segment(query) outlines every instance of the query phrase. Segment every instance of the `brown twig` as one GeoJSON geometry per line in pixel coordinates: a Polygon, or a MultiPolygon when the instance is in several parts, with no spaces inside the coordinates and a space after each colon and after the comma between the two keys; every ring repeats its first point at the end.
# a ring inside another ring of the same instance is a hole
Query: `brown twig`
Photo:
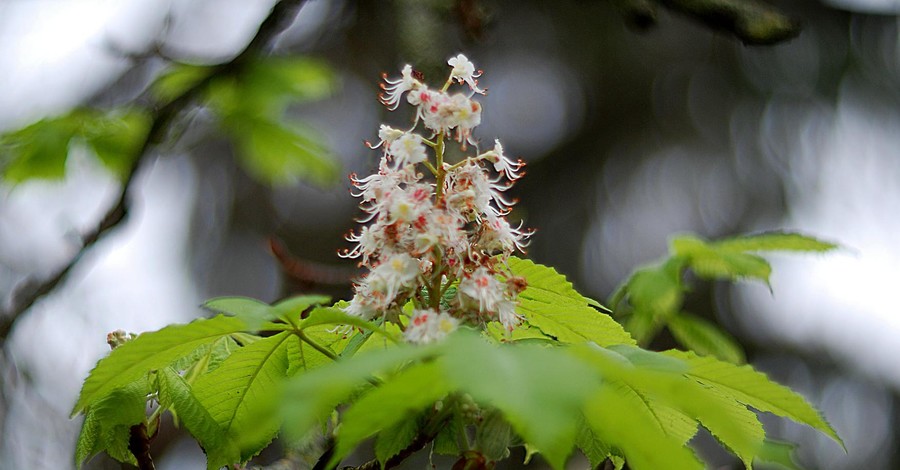
{"type": "Polygon", "coordinates": [[[290,253],[284,243],[276,237],[272,236],[268,241],[269,250],[281,266],[283,272],[291,279],[308,287],[313,287],[319,285],[349,285],[352,279],[360,274],[358,269],[339,266],[328,265],[299,258],[290,253]]]}
{"type": "Polygon", "coordinates": [[[130,433],[128,449],[135,456],[140,470],[156,470],[150,452],[150,438],[147,434],[146,424],[142,423],[130,427],[130,433]]]}
{"type": "Polygon", "coordinates": [[[637,29],[646,29],[655,25],[657,20],[657,5],[661,6],[694,19],[713,29],[729,32],[745,44],[752,45],[771,45],[790,39],[798,35],[800,31],[800,24],[774,7],[757,0],[610,0],[614,6],[623,16],[629,24],[637,29]]]}
{"type": "Polygon", "coordinates": [[[87,251],[127,217],[130,205],[129,193],[139,169],[151,156],[151,152],[155,146],[164,141],[172,122],[199,96],[206,90],[210,83],[216,79],[239,72],[249,60],[262,52],[272,39],[290,24],[299,8],[307,0],[280,0],[261,24],[256,34],[241,53],[228,62],[213,67],[212,72],[206,77],[184,91],[181,95],[150,111],[151,121],[150,127],[141,146],[132,159],[132,163],[123,182],[121,193],[115,203],[106,213],[95,227],[81,236],[81,248],[68,262],[53,274],[41,281],[27,281],[12,294],[12,307],[0,317],[0,343],[4,343],[16,322],[41,298],[53,291],[66,277],[87,251]]]}

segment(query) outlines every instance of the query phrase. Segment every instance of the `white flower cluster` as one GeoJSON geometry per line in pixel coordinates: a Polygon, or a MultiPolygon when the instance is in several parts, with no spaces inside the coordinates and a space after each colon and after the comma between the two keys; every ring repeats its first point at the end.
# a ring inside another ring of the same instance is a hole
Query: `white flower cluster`
{"type": "Polygon", "coordinates": [[[481,105],[471,97],[485,92],[476,85],[481,74],[465,56],[461,54],[447,61],[453,70],[440,90],[428,88],[409,64],[404,67],[398,80],[385,78],[381,100],[390,111],[396,109],[405,96],[408,103],[416,107],[416,123],[406,132],[382,124],[378,134],[380,141],[369,147],[383,149],[378,172],[363,178],[350,175],[362,208],[367,214],[359,231],[348,236],[354,247],[341,253],[344,257],[357,258],[370,272],[355,285],[355,295],[346,309],[348,313],[369,319],[395,312],[402,313],[404,304],[412,302],[414,308],[405,324],[404,335],[409,342],[425,343],[437,340],[454,330],[460,322],[480,325],[497,320],[510,330],[521,321],[515,311],[517,295],[525,288],[524,280],[511,275],[506,267],[506,261],[513,251],[524,249],[532,232],[510,224],[505,218],[514,203],[503,194],[522,174],[523,162],[509,160],[498,140],[491,150],[452,163],[444,161],[446,142],[456,140],[464,153],[468,144],[477,147],[471,131],[481,122],[481,105]],[[468,86],[469,93],[447,93],[454,82],[468,86]],[[420,123],[425,127],[427,137],[414,132],[420,123]]]}

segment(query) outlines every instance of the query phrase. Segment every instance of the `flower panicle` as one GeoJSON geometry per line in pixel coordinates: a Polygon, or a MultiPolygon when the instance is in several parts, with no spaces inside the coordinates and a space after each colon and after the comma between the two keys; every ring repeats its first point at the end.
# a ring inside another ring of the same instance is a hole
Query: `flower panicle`
{"type": "Polygon", "coordinates": [[[397,79],[383,75],[381,102],[390,111],[396,110],[403,100],[415,108],[415,121],[411,129],[403,130],[381,124],[376,143],[365,142],[368,148],[381,150],[378,171],[368,176],[350,175],[353,196],[360,199],[362,227],[345,237],[353,246],[338,253],[341,257],[356,259],[368,272],[354,284],[354,296],[344,311],[366,319],[381,317],[398,321],[408,342],[425,343],[440,340],[460,324],[481,325],[497,321],[510,331],[523,320],[516,311],[518,294],[524,289],[524,280],[509,273],[506,261],[516,250],[523,253],[533,232],[506,220],[517,201],[504,195],[523,174],[524,162],[509,158],[498,139],[490,150],[465,157],[469,144],[479,151],[473,131],[481,123],[482,105],[473,98],[486,92],[477,81],[483,74],[462,53],[448,60],[451,71],[442,89],[430,88],[411,65],[405,65],[397,79]],[[445,143],[457,141],[464,157],[457,163],[446,161],[445,143]],[[469,94],[448,91],[453,84],[469,87],[469,94]]]}

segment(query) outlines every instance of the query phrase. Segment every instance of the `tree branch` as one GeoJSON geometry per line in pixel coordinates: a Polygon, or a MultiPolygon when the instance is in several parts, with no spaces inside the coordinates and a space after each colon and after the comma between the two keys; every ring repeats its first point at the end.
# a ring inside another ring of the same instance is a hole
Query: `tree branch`
{"type": "Polygon", "coordinates": [[[134,157],[122,185],[121,193],[115,203],[106,213],[94,228],[81,236],[81,248],[68,262],[53,274],[41,281],[30,280],[24,282],[21,288],[15,290],[12,296],[12,308],[0,318],[0,343],[4,343],[16,322],[40,299],[54,290],[67,276],[83,255],[110,231],[126,219],[130,206],[129,194],[139,169],[146,161],[151,159],[152,150],[167,137],[167,132],[175,119],[204,92],[212,81],[218,78],[239,72],[250,59],[263,52],[272,39],[289,26],[304,0],[280,0],[274,6],[244,50],[228,62],[215,66],[209,75],[186,90],[176,98],[151,110],[151,124],[146,136],[134,157]]]}
{"type": "Polygon", "coordinates": [[[713,29],[729,32],[748,45],[770,45],[796,37],[800,31],[800,24],[774,7],[756,0],[611,0],[614,6],[624,17],[629,24],[639,29],[646,29],[656,24],[657,18],[657,4],[670,10],[690,17],[713,29]]]}

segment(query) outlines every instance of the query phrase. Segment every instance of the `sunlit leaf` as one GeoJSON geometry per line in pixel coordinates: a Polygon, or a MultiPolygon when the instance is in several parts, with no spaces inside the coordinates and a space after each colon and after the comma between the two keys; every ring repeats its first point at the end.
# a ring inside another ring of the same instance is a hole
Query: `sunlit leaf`
{"type": "Polygon", "coordinates": [[[562,468],[573,447],[578,429],[577,420],[571,419],[577,415],[586,396],[596,386],[598,378],[585,364],[574,360],[561,349],[535,346],[496,347],[479,338],[457,335],[445,344],[446,352],[436,361],[443,365],[448,378],[457,389],[470,394],[477,402],[497,407],[519,436],[539,450],[548,463],[555,468],[562,468]]]}
{"type": "Polygon", "coordinates": [[[671,245],[672,250],[675,255],[687,259],[691,269],[701,277],[712,279],[725,279],[734,280],[748,277],[758,279],[768,284],[771,268],[768,262],[759,256],[751,254],[729,250],[720,249],[696,237],[690,236],[682,236],[672,240],[671,245]]]}
{"type": "Polygon", "coordinates": [[[235,462],[240,461],[240,451],[236,445],[228,439],[225,431],[196,397],[188,383],[170,367],[161,370],[158,376],[160,406],[173,409],[176,413],[182,426],[189,431],[207,453],[222,455],[224,460],[235,462]]]}
{"type": "Polygon", "coordinates": [[[740,236],[711,242],[712,246],[718,249],[736,252],[761,251],[783,251],[806,252],[824,252],[839,248],[836,244],[820,240],[803,234],[787,232],[767,232],[758,234],[740,236]]]}
{"type": "Polygon", "coordinates": [[[514,275],[525,277],[529,286],[519,294],[517,312],[523,315],[528,324],[537,328],[544,333],[562,342],[575,343],[589,341],[602,345],[619,344],[634,344],[634,340],[619,324],[608,315],[600,312],[590,306],[594,302],[578,294],[564,277],[551,268],[536,264],[530,261],[510,258],[510,267],[514,275]]]}
{"type": "Polygon", "coordinates": [[[273,320],[277,318],[277,312],[272,309],[270,305],[255,299],[244,297],[217,297],[209,300],[203,304],[203,307],[213,312],[220,313],[233,316],[245,323],[248,330],[253,331],[258,330],[265,322],[273,320]]]}
{"type": "Polygon", "coordinates": [[[337,442],[331,463],[336,464],[363,440],[385,429],[389,429],[404,420],[409,420],[449,392],[450,386],[446,378],[434,362],[427,362],[411,366],[364,395],[345,412],[340,430],[340,437],[337,442]]]}
{"type": "Polygon", "coordinates": [[[775,465],[779,468],[790,470],[803,470],[797,464],[794,457],[794,451],[797,446],[790,443],[772,440],[766,440],[755,459],[757,463],[763,462],[769,465],[775,465]]]}
{"type": "Polygon", "coordinates": [[[137,463],[128,449],[131,426],[142,423],[146,417],[145,413],[147,396],[149,388],[146,377],[120,388],[115,389],[93,404],[87,412],[76,444],[75,459],[76,467],[80,468],[86,460],[99,453],[104,451],[117,460],[133,464],[137,463]]]}
{"type": "Polygon", "coordinates": [[[586,420],[598,438],[623,452],[631,469],[642,470],[669,469],[673,470],[690,469],[703,469],[704,466],[691,451],[676,440],[670,438],[658,424],[646,405],[634,391],[623,384],[609,384],[587,402],[585,409],[586,420]]]}
{"type": "Polygon", "coordinates": [[[224,336],[243,331],[246,327],[245,322],[233,317],[218,316],[210,319],[202,319],[183,325],[171,325],[155,332],[143,333],[133,340],[127,342],[113,350],[107,357],[100,360],[83,384],[78,400],[72,411],[73,415],[82,411],[92,403],[118,388],[122,387],[143,377],[149,370],[158,370],[168,366],[177,360],[205,344],[212,343],[224,336]]]}
{"type": "Polygon", "coordinates": [[[839,443],[843,444],[836,432],[803,397],[789,389],[770,380],[766,375],[747,366],[739,366],[718,360],[708,356],[702,357],[690,352],[668,351],[665,354],[682,359],[690,364],[689,376],[694,378],[702,384],[709,386],[729,395],[738,401],[761,411],[768,412],[806,424],[826,434],[839,443]]]}
{"type": "MultiPolygon", "coordinates": [[[[240,462],[248,459],[263,449],[275,435],[280,425],[277,420],[260,418],[270,416],[277,405],[275,401],[280,394],[282,385],[287,376],[288,365],[287,344],[294,336],[286,331],[273,336],[259,340],[234,352],[214,371],[199,377],[192,387],[197,400],[217,423],[230,441],[236,442],[240,450],[240,462]]],[[[230,447],[225,449],[206,449],[208,457],[208,469],[214,469],[233,462],[230,447]]]]}
{"type": "Polygon", "coordinates": [[[433,354],[434,348],[399,346],[394,348],[373,351],[355,356],[347,360],[339,361],[329,366],[315,369],[291,379],[288,384],[281,414],[284,418],[284,428],[289,435],[295,438],[304,437],[321,419],[326,419],[338,405],[348,399],[353,392],[368,385],[375,375],[417,358],[433,354]]]}

